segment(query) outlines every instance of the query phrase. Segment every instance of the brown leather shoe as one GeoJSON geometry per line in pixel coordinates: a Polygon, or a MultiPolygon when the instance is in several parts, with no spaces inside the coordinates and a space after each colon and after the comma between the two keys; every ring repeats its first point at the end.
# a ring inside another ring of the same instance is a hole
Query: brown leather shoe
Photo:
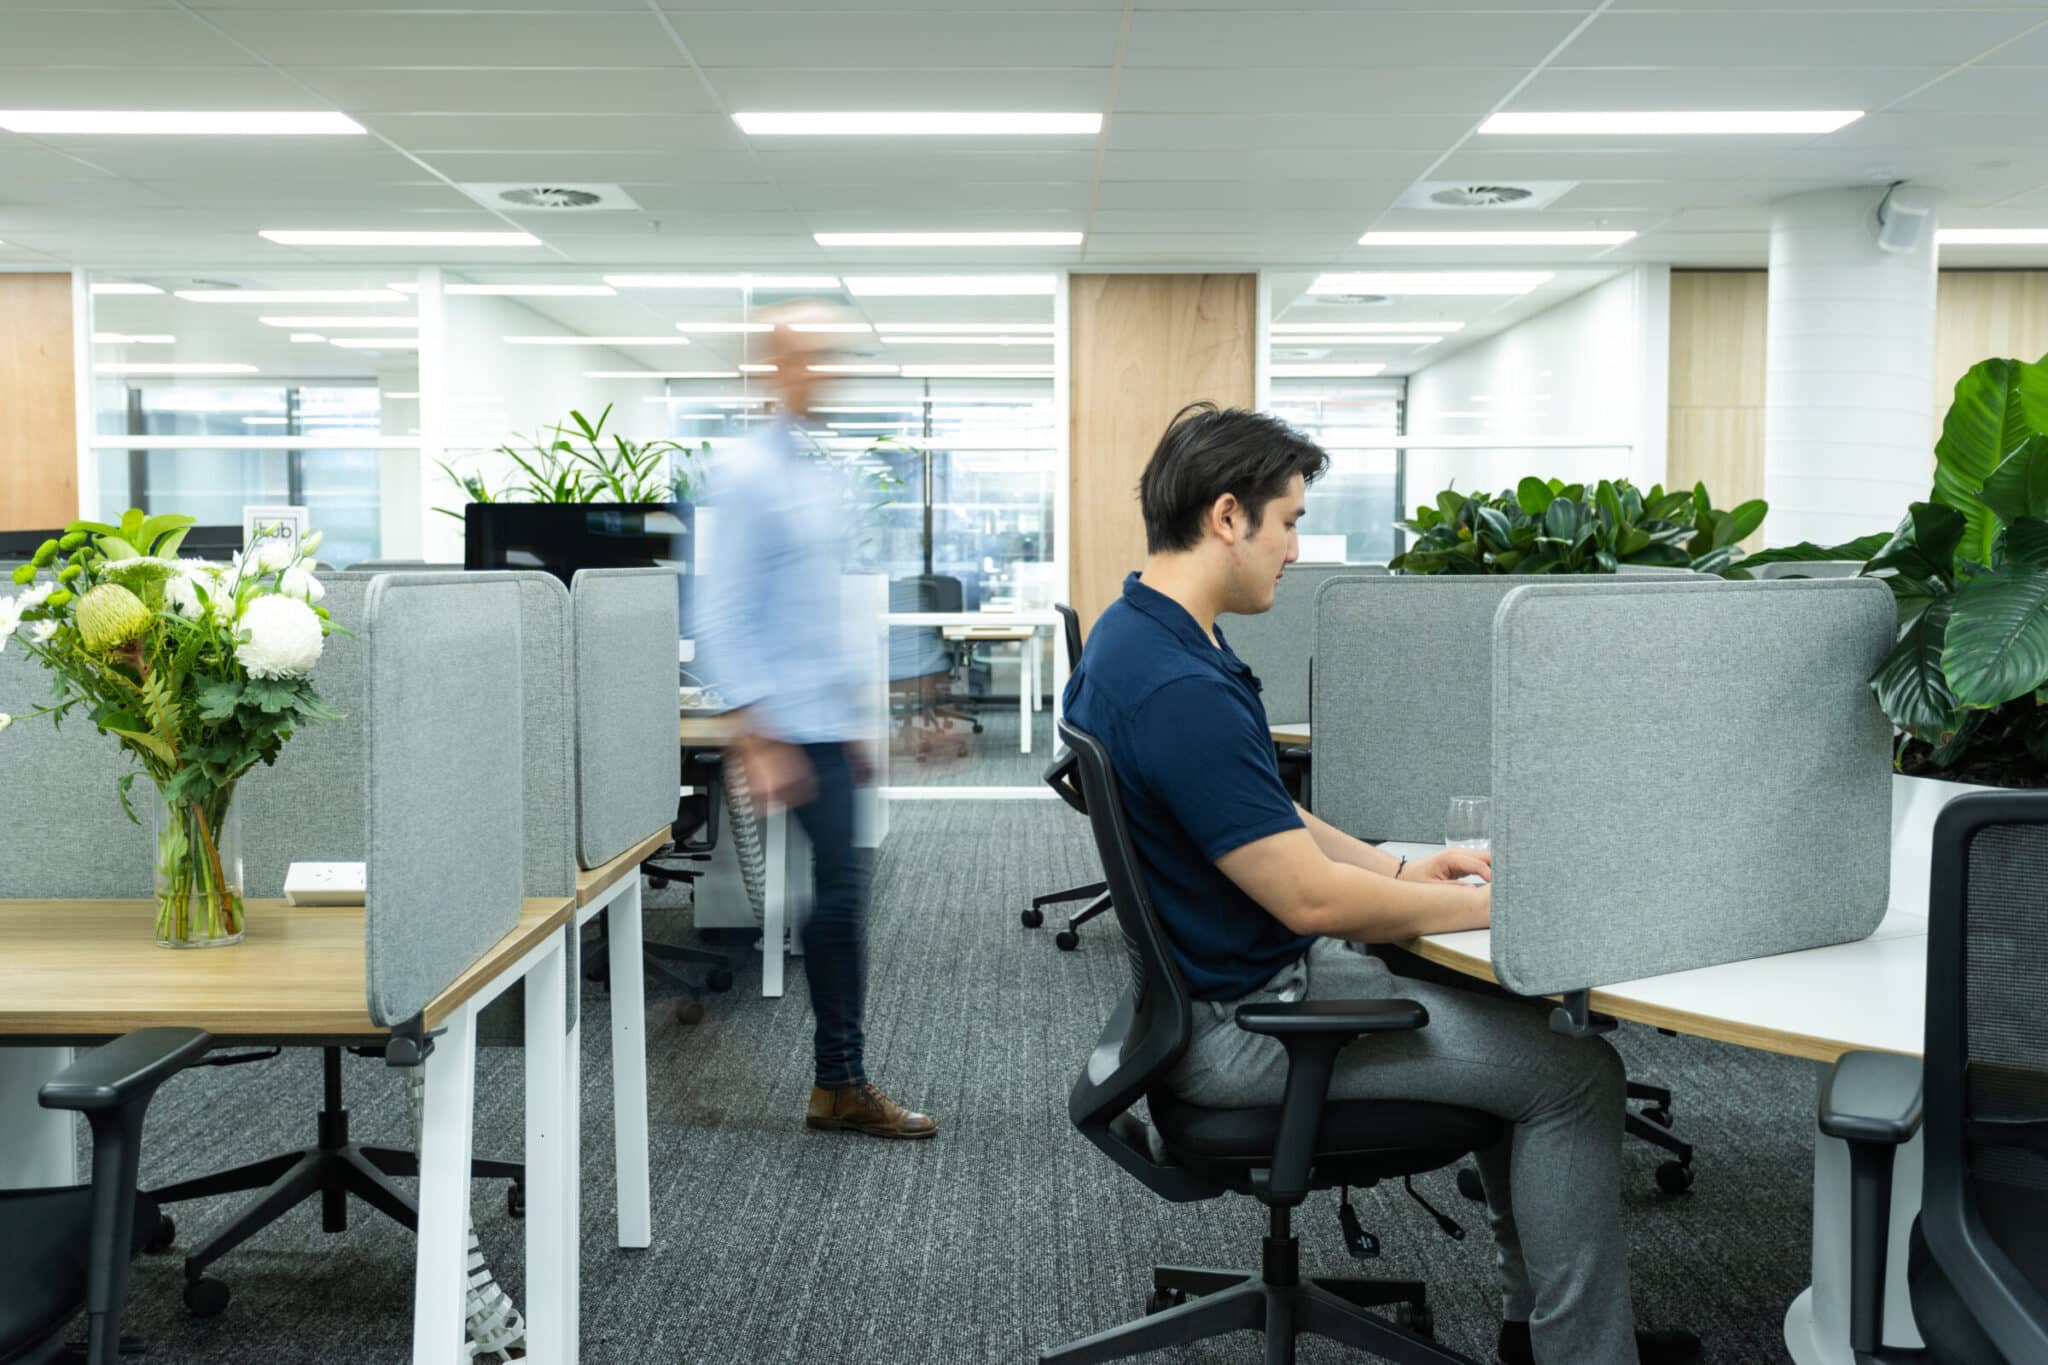
{"type": "Polygon", "coordinates": [[[919,1139],[934,1136],[938,1129],[936,1121],[926,1115],[909,1111],[888,1098],[872,1083],[839,1088],[813,1087],[805,1123],[808,1128],[829,1131],[853,1131],[876,1137],[903,1139],[919,1139]]]}

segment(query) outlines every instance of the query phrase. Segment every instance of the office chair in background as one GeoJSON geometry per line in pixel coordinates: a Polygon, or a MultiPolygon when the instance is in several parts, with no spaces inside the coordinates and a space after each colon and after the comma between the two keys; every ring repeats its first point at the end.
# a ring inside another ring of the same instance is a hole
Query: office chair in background
{"type": "Polygon", "coordinates": [[[69,1359],[112,1365],[124,1354],[141,1353],[141,1344],[120,1336],[130,1259],[139,1248],[168,1245],[158,1204],[137,1192],[140,1145],[146,1110],[160,1085],[206,1052],[212,1036],[195,1028],[158,1028],[136,1031],[81,1056],[39,1089],[41,1107],[85,1113],[92,1130],[93,1175],[90,1186],[0,1190],[0,1274],[7,1284],[0,1296],[0,1362],[34,1363],[66,1358],[65,1336],[81,1311],[89,1317],[89,1341],[69,1359]]]}
{"type": "MultiPolygon", "coordinates": [[[[890,627],[890,679],[893,695],[892,710],[902,718],[898,737],[911,741],[918,762],[929,761],[931,741],[950,737],[955,757],[967,757],[971,746],[966,734],[953,735],[955,724],[966,724],[975,735],[983,732],[983,724],[957,703],[950,692],[950,683],[961,662],[936,626],[898,626],[890,627]]],[[[936,575],[920,575],[889,581],[889,611],[913,613],[962,611],[963,587],[957,579],[936,575]]]]}
{"type": "Polygon", "coordinates": [[[1821,1092],[1820,1131],[1847,1143],[1851,1161],[1851,1269],[1850,1344],[1858,1365],[2027,1365],[2048,1359],[2048,1019],[2041,1007],[2041,983],[2048,962],[2048,793],[1988,792],[1954,799],[1936,819],[1931,867],[1925,1060],[1872,1052],[1848,1053],[1837,1062],[1821,1092]],[[1927,1350],[1886,1349],[1882,1343],[1894,1156],[1925,1123],[1922,1209],[1912,1228],[1907,1274],[1913,1314],[1927,1350]]]}
{"type": "MultiPolygon", "coordinates": [[[[1407,1000],[1301,1001],[1241,1006],[1238,1027],[1279,1039],[1290,1064],[1281,1105],[1221,1110],[1189,1104],[1166,1089],[1164,1081],[1189,1044],[1191,1003],[1139,874],[1107,754],[1096,739],[1062,722],[1057,729],[1068,748],[1055,788],[1089,819],[1128,950],[1133,979],[1071,1093],[1069,1115],[1084,1136],[1160,1197],[1175,1202],[1206,1200],[1231,1192],[1251,1195],[1269,1208],[1260,1273],[1166,1267],[1156,1268],[1147,1317],[1040,1354],[1041,1365],[1110,1361],[1243,1329],[1263,1333],[1267,1365],[1289,1365],[1297,1335],[1308,1331],[1373,1353],[1398,1365],[1475,1365],[1436,1342],[1422,1282],[1302,1277],[1291,1214],[1312,1189],[1361,1186],[1438,1169],[1500,1139],[1502,1121],[1476,1110],[1436,1103],[1326,1100],[1334,1059],[1341,1049],[1366,1034],[1423,1028],[1429,1020],[1423,1006],[1407,1000]],[[1131,1108],[1146,1099],[1163,1155],[1131,1108]],[[1392,1306],[1393,1320],[1364,1310],[1392,1306]]],[[[1350,1215],[1348,1192],[1343,1209],[1347,1244],[1360,1251],[1372,1244],[1350,1215]]]]}
{"type": "MultiPolygon", "coordinates": [[[[1065,928],[1056,934],[1055,943],[1061,950],[1071,951],[1079,946],[1078,927],[1110,909],[1107,882],[1096,882],[1032,898],[1031,906],[1019,915],[1024,928],[1037,928],[1043,924],[1045,906],[1083,900],[1090,902],[1083,910],[1069,917],[1065,928]]],[[[1064,640],[1070,669],[1079,664],[1083,646],[1077,612],[1068,604],[1053,604],[1062,619],[1064,640]]],[[[1061,760],[1057,756],[1045,779],[1056,791],[1060,789],[1055,777],[1063,771],[1061,760]]]]}

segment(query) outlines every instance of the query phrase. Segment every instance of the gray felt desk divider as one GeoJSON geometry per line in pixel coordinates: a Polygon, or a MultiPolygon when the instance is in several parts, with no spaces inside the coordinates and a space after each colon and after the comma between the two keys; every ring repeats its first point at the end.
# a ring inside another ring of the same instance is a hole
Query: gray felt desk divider
{"type": "Polygon", "coordinates": [[[521,590],[509,575],[378,574],[365,603],[367,876],[366,963],[368,1007],[373,1022],[388,1026],[408,1022],[518,923],[526,875],[521,590]]]}
{"type": "Polygon", "coordinates": [[[1865,938],[1883,918],[1889,897],[1891,731],[1866,682],[1893,644],[1895,611],[1890,590],[1875,580],[1727,582],[1578,586],[1523,582],[1502,601],[1492,631],[1492,751],[1490,830],[1494,860],[1491,954],[1501,984],[1523,995],[1563,992],[1865,938]]]}
{"type": "Polygon", "coordinates": [[[675,820],[681,775],[677,692],[678,588],[674,569],[588,569],[576,573],[571,586],[575,690],[577,855],[584,868],[597,868],[675,820]]]}
{"type": "Polygon", "coordinates": [[[1262,684],[1262,698],[1269,721],[1276,723],[1300,723],[1310,716],[1310,662],[1314,638],[1317,593],[1324,583],[1339,577],[1388,575],[1385,565],[1356,565],[1295,565],[1285,571],[1276,589],[1272,607],[1267,612],[1250,616],[1229,615],[1219,623],[1230,648],[1250,667],[1262,684]]]}
{"type": "Polygon", "coordinates": [[[1864,560],[1821,560],[1817,561],[1790,561],[1770,563],[1758,567],[1755,571],[1756,579],[1765,581],[1793,578],[1822,579],[1848,578],[1859,576],[1864,566],[1864,560]]]}
{"type": "MultiPolygon", "coordinates": [[[[1492,618],[1502,599],[1516,588],[1539,581],[1571,589],[1616,584],[1614,577],[1537,577],[1502,575],[1394,575],[1329,579],[1318,591],[1315,621],[1316,682],[1312,708],[1315,814],[1359,838],[1441,843],[1450,796],[1486,794],[1491,774],[1492,618]]],[[[1622,590],[1638,592],[1659,579],[1632,578],[1622,590]]]]}

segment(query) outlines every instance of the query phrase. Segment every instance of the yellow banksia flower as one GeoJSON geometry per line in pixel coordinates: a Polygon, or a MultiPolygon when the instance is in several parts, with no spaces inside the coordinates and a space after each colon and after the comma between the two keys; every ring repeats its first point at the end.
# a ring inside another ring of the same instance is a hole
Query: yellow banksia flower
{"type": "Polygon", "coordinates": [[[78,602],[75,617],[82,641],[89,652],[107,653],[138,638],[148,627],[152,618],[149,610],[135,594],[117,584],[101,584],[88,591],[78,602]]]}

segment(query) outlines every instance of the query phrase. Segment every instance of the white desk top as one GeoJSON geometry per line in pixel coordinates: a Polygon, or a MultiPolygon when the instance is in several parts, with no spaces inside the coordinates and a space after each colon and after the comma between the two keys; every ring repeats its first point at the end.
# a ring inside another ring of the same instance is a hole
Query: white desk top
{"type": "MultiPolygon", "coordinates": [[[[1923,894],[1895,885],[1890,910],[1874,934],[1860,941],[1615,984],[1591,992],[1592,1009],[1621,1018],[1768,1051],[1830,1062],[1847,1050],[1869,1049],[1919,1055],[1924,1043],[1927,912],[1923,894]]],[[[1472,976],[1492,980],[1489,930],[1432,935],[1403,945],[1427,959],[1472,976]]],[[[1436,845],[1389,843],[1384,850],[1413,858],[1436,851],[1436,845]]]]}

